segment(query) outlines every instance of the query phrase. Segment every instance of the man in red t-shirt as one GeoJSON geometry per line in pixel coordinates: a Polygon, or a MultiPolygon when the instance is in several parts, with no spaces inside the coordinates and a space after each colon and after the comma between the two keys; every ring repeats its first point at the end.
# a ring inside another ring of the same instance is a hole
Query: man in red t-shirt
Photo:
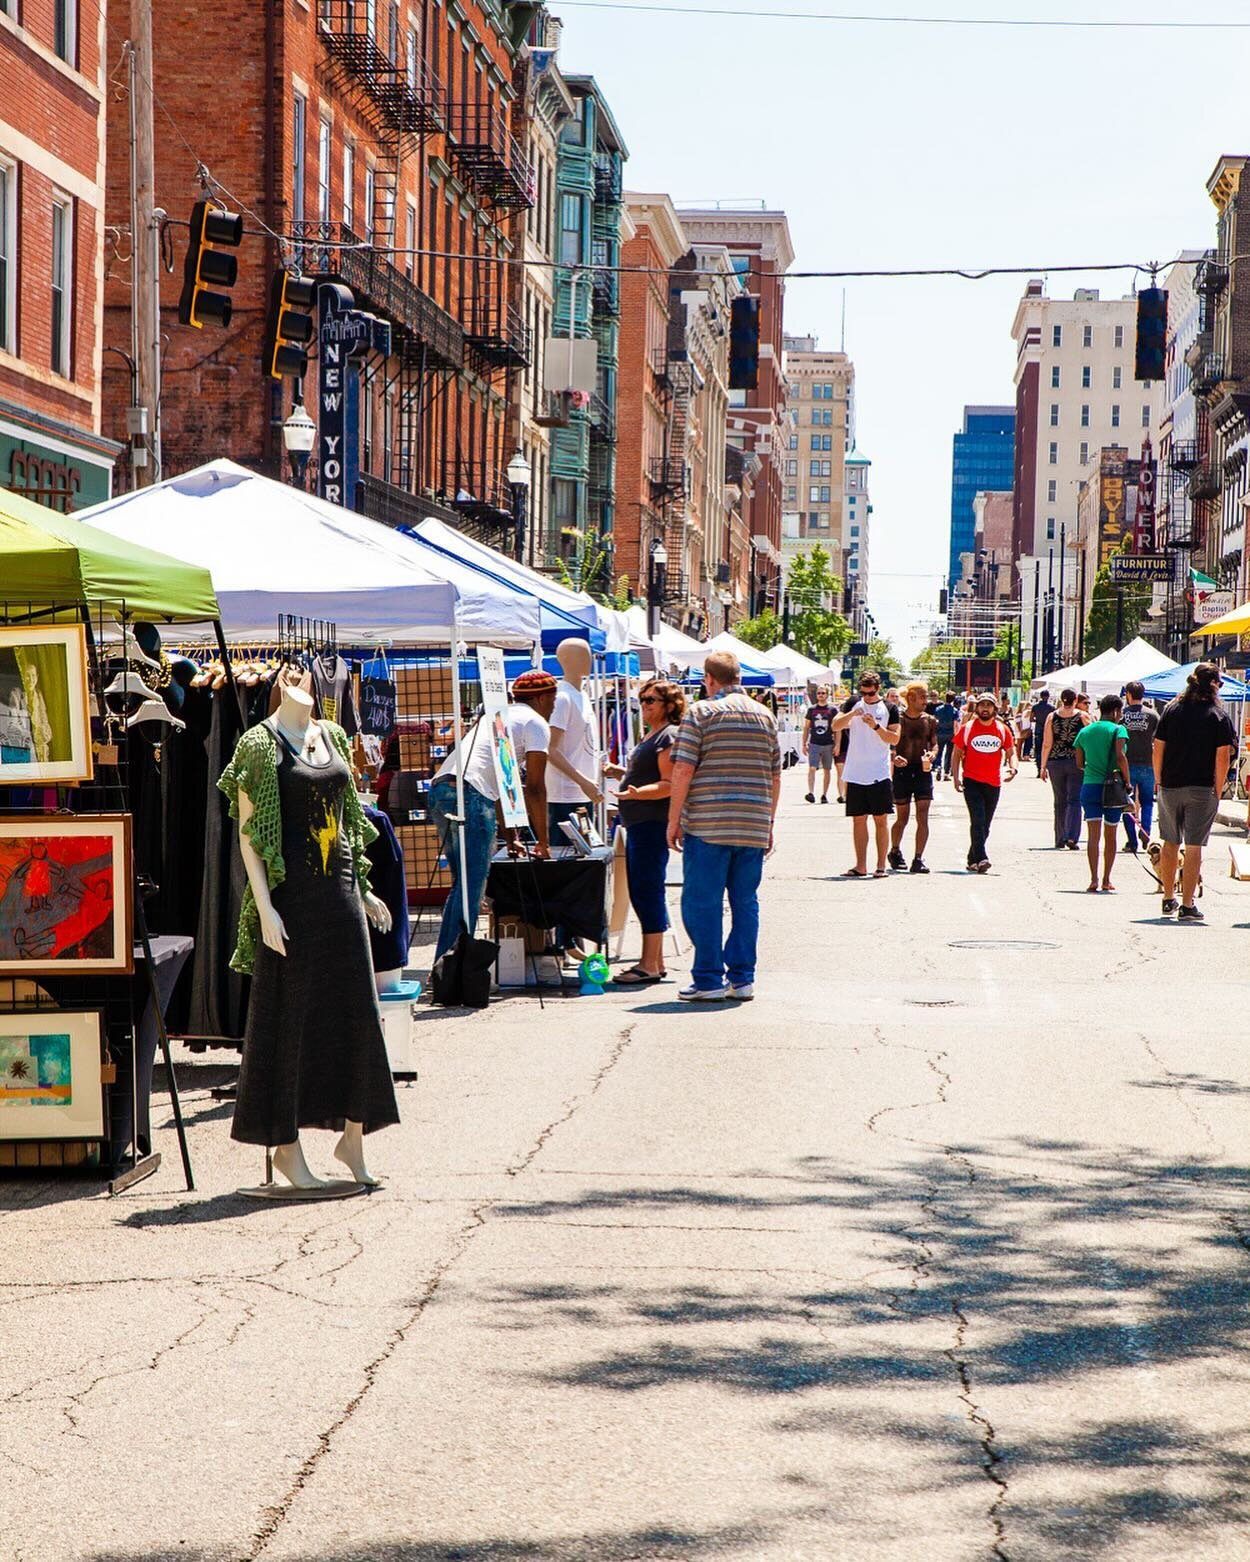
{"type": "Polygon", "coordinates": [[[1013,738],[1009,727],[995,716],[997,703],[992,695],[983,693],[975,699],[973,718],[960,727],[955,736],[952,763],[954,790],[963,792],[970,819],[969,871],[987,873],[991,865],[986,854],[988,836],[1004,779],[1010,781],[1017,774],[1013,738]]]}

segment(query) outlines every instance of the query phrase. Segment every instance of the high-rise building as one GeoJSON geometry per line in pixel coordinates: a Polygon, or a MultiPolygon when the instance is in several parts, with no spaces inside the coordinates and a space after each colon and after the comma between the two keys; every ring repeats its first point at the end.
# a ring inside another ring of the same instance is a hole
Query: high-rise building
{"type": "Polygon", "coordinates": [[[846,456],[852,442],[851,413],[854,367],[845,352],[819,349],[816,336],[785,336],[788,424],[784,470],[782,551],[787,570],[793,558],[819,542],[831,556],[835,572],[840,572],[842,551],[848,539],[844,523],[846,456]]]}
{"type": "Polygon", "coordinates": [[[844,497],[845,535],[842,552],[842,572],[852,624],[858,634],[862,632],[864,615],[869,605],[870,543],[871,518],[873,507],[870,501],[868,475],[871,464],[870,458],[860,452],[854,443],[852,434],[852,444],[845,457],[844,497]]]}
{"type": "Polygon", "coordinates": [[[978,492],[1009,492],[1012,487],[1015,457],[1015,408],[1000,406],[965,406],[962,429],[953,436],[953,447],[948,584],[953,590],[961,575],[960,557],[973,549],[975,529],[974,500],[978,492]]]}

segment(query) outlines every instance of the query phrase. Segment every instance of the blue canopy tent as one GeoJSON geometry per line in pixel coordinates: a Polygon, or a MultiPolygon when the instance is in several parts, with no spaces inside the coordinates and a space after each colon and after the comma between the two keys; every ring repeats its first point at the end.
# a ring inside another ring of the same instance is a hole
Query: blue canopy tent
{"type": "MultiPolygon", "coordinates": [[[[1158,700],[1169,700],[1185,692],[1188,677],[1199,663],[1191,662],[1172,669],[1168,669],[1144,681],[1146,698],[1158,700]]],[[[1223,673],[1220,696],[1223,701],[1240,701],[1250,697],[1250,686],[1227,673],[1223,673]]]]}

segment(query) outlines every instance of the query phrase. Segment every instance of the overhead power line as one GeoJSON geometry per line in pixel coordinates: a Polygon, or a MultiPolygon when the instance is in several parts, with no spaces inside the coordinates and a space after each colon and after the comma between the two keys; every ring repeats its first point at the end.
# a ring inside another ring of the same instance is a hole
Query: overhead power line
{"type": "Polygon", "coordinates": [[[562,0],[563,5],[589,9],[631,11],[678,15],[698,15],[826,22],[839,24],[898,26],[922,26],[956,28],[1135,31],[1250,31],[1250,20],[1167,20],[1131,19],[1037,18],[883,15],[718,7],[698,5],[691,6],[638,3],[633,0],[562,0]]]}

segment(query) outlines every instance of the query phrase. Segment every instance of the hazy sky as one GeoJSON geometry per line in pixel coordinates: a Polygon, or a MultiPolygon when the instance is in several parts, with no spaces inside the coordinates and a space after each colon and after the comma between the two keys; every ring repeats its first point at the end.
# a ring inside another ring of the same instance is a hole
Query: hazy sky
{"type": "MultiPolygon", "coordinates": [[[[675,200],[762,198],[788,214],[799,269],[1031,266],[1159,260],[1214,242],[1214,214],[1204,184],[1221,152],[1250,152],[1250,113],[1236,84],[1246,79],[1250,31],[1115,31],[901,25],[634,12],[549,1],[564,23],[561,65],[597,76],[629,146],[628,188],[669,192],[675,200]]],[[[859,446],[873,460],[870,606],[881,628],[906,652],[926,641],[947,556],[951,445],[965,403],[1013,403],[1011,321],[1025,278],[791,282],[786,295],[786,329],[838,345],[842,289],[847,289],[847,346],[856,366],[859,446]]],[[[756,9],[1130,20],[1250,21],[1246,0],[1194,0],[1193,10],[1172,0],[997,0],[784,0],[774,7],[756,9]]],[[[1131,291],[1131,273],[1049,277],[1052,297],[1088,284],[1118,297],[1131,291]]]]}

